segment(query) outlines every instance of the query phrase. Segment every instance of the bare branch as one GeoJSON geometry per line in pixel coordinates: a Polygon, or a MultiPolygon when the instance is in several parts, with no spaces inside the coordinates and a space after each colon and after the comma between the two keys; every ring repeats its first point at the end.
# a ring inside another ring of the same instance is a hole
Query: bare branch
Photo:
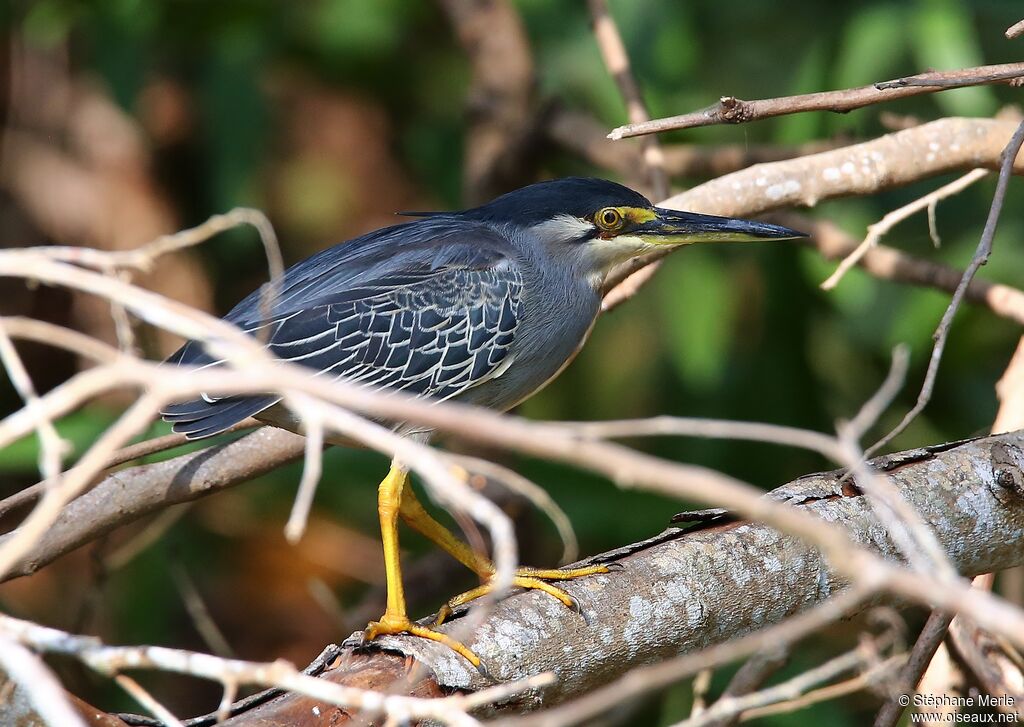
{"type": "MultiPolygon", "coordinates": [[[[603,59],[625,102],[628,117],[631,124],[648,122],[650,117],[639,86],[631,70],[628,54],[618,29],[605,0],[588,0],[594,34],[603,59]]],[[[643,162],[648,175],[651,188],[658,199],[670,195],[669,182],[665,167],[665,159],[657,138],[652,136],[644,140],[641,147],[643,162]]]]}
{"type": "Polygon", "coordinates": [[[906,97],[932,93],[953,88],[1010,82],[1024,76],[1024,63],[1011,63],[970,68],[951,71],[933,71],[856,88],[750,101],[746,101],[730,96],[723,96],[718,103],[695,112],[616,128],[607,136],[615,140],[646,134],[727,123],[734,124],[811,111],[824,111],[843,113],[863,107],[906,97]]]}
{"type": "MultiPolygon", "coordinates": [[[[963,271],[943,264],[916,257],[880,244],[865,252],[858,265],[874,277],[883,280],[932,288],[950,293],[955,291],[963,276],[963,271]]],[[[838,259],[850,253],[860,243],[829,220],[816,220],[803,215],[786,214],[777,216],[786,223],[810,232],[812,236],[804,243],[813,247],[827,259],[838,259]]],[[[1005,285],[975,278],[968,286],[965,297],[970,302],[983,306],[1000,316],[1024,326],[1024,291],[1005,285]]]]}
{"type": "Polygon", "coordinates": [[[869,449],[868,453],[876,452],[894,439],[922,412],[930,400],[952,321],[966,293],[966,289],[980,267],[987,262],[1014,164],[1024,140],[1024,122],[1021,122],[1007,144],[1002,154],[1002,161],[996,188],[987,220],[976,250],[933,336],[935,342],[922,388],[914,407],[908,412],[897,426],[869,449]]]}
{"type": "MultiPolygon", "coordinates": [[[[666,173],[670,178],[675,176],[709,178],[731,173],[755,164],[781,161],[838,148],[849,144],[851,140],[842,138],[787,146],[745,143],[716,145],[670,144],[661,146],[666,173]]],[[[613,171],[628,180],[643,180],[638,172],[643,166],[643,155],[639,144],[633,141],[613,142],[607,138],[604,126],[592,116],[575,110],[555,107],[548,116],[545,132],[553,142],[579,156],[595,166],[613,171]]]]}
{"type": "MultiPolygon", "coordinates": [[[[750,653],[792,642],[856,608],[881,580],[892,583],[878,566],[858,565],[851,590],[840,590],[847,577],[837,576],[835,560],[826,565],[816,549],[768,527],[747,521],[731,527],[715,527],[713,522],[692,532],[668,532],[650,540],[594,559],[619,561],[625,569],[565,586],[583,604],[587,621],[534,593],[517,593],[497,605],[468,644],[484,659],[496,680],[514,679],[522,674],[555,669],[560,679],[542,694],[503,706],[506,714],[550,706],[606,684],[575,701],[535,716],[507,719],[510,724],[578,724],[618,703],[672,683],[703,668],[712,668],[750,653]],[[732,587],[740,578],[745,596],[737,601],[732,587]],[[685,656],[638,668],[681,651],[685,656]]],[[[993,568],[993,561],[1018,562],[1024,550],[1014,539],[1024,537],[1024,497],[1007,493],[990,477],[1009,450],[1019,459],[1024,434],[983,439],[939,451],[907,453],[873,464],[886,471],[902,496],[934,527],[944,549],[963,574],[993,568]],[[992,526],[974,529],[982,518],[992,526]]],[[[842,495],[841,472],[802,479],[776,491],[773,496],[829,522],[841,522],[858,539],[896,558],[894,543],[884,537],[864,495],[842,495]]],[[[474,688],[482,678],[446,650],[413,638],[388,637],[375,646],[390,652],[397,651],[428,666],[425,678],[447,688],[474,688]]],[[[260,711],[263,718],[313,706],[302,698],[282,697],[273,710],[260,711]]],[[[929,579],[929,598],[939,601],[951,592],[983,595],[958,583],[945,590],[933,588],[929,579]]],[[[923,576],[900,571],[901,592],[923,576]]],[[[349,677],[343,672],[327,678],[343,681],[349,677]]]]}
{"type": "MultiPolygon", "coordinates": [[[[843,692],[857,691],[892,675],[899,667],[903,657],[893,657],[881,663],[876,663],[876,652],[861,646],[773,687],[746,695],[725,697],[719,700],[710,708],[699,715],[677,723],[672,727],[706,727],[720,720],[756,711],[756,716],[799,709],[814,701],[821,701],[810,690],[847,672],[863,669],[863,673],[849,682],[843,692]],[[770,706],[784,709],[765,709],[770,706]]],[[[837,696],[829,692],[826,698],[837,696]]]]}
{"type": "Polygon", "coordinates": [[[933,611],[915,643],[908,660],[901,671],[890,691],[891,695],[876,716],[873,727],[893,727],[900,719],[905,709],[898,701],[899,695],[906,695],[914,691],[948,631],[949,625],[952,620],[952,615],[944,612],[933,611]]]}
{"type": "MultiPolygon", "coordinates": [[[[720,698],[733,697],[740,697],[751,693],[758,689],[762,684],[787,663],[790,652],[789,648],[781,646],[753,654],[733,676],[720,698]]],[[[739,714],[731,717],[718,719],[712,722],[713,727],[730,727],[738,721],[739,714]]]]}
{"type": "MultiPolygon", "coordinates": [[[[105,464],[103,468],[108,470],[138,459],[183,446],[189,442],[184,434],[172,433],[156,437],[119,449],[105,464]]],[[[0,516],[36,501],[51,484],[51,480],[44,480],[21,490],[0,501],[0,516]]],[[[15,321],[22,333],[31,332],[42,332],[45,328],[33,325],[40,322],[26,319],[6,319],[10,321],[15,321]]],[[[223,431],[227,434],[263,425],[253,418],[248,418],[223,431]]],[[[32,338],[23,334],[22,338],[32,338]]],[[[32,340],[47,340],[38,338],[32,340]]]]}
{"type": "MultiPolygon", "coordinates": [[[[127,669],[157,669],[200,677],[228,684],[249,684],[284,688],[331,704],[360,710],[367,715],[383,714],[404,719],[434,719],[446,724],[468,727],[480,724],[465,712],[494,700],[505,699],[523,690],[535,689],[551,682],[552,674],[541,674],[515,684],[502,684],[468,695],[455,695],[441,699],[420,699],[343,686],[301,673],[282,659],[272,663],[256,663],[215,657],[183,650],[151,646],[129,647],[106,646],[92,637],[79,636],[0,615],[0,630],[7,638],[40,651],[71,655],[101,674],[115,675],[127,669]]],[[[80,720],[55,724],[81,724],[80,720]]]]}
{"type": "Polygon", "coordinates": [[[987,176],[990,171],[983,169],[975,169],[950,183],[910,203],[888,213],[878,222],[869,226],[867,236],[854,250],[842,260],[833,274],[820,285],[823,290],[832,290],[847,272],[860,261],[869,249],[876,247],[878,243],[895,225],[922,210],[928,210],[929,229],[934,241],[937,240],[934,221],[935,207],[938,201],[957,194],[975,182],[987,176]]]}
{"type": "MultiPolygon", "coordinates": [[[[714,179],[662,202],[666,207],[727,216],[748,216],[793,206],[813,206],[827,199],[876,193],[954,170],[979,168],[1000,169],[1001,153],[1017,125],[1016,121],[981,119],[946,118],[886,135],[870,141],[794,159],[755,166],[714,179]],[[904,164],[906,158],[914,158],[914,164],[904,164]]],[[[625,301],[639,286],[633,282],[622,284],[630,276],[663,257],[667,252],[634,260],[617,268],[606,280],[603,310],[610,310],[625,301]]],[[[1014,173],[1024,173],[1024,159],[1014,164],[1014,173]]]]}
{"type": "Polygon", "coordinates": [[[68,727],[85,727],[85,723],[81,716],[71,707],[62,687],[53,673],[25,647],[7,637],[0,639],[0,667],[16,684],[23,685],[32,684],[31,689],[22,687],[25,696],[31,701],[35,711],[48,725],[68,725],[68,727]]]}
{"type": "Polygon", "coordinates": [[[183,727],[182,723],[135,680],[123,674],[119,674],[114,677],[114,681],[138,703],[168,727],[183,727]]]}

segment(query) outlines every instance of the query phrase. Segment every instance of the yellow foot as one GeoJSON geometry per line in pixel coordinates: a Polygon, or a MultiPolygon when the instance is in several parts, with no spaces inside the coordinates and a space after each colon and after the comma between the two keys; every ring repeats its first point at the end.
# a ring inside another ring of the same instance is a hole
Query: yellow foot
{"type": "MultiPolygon", "coordinates": [[[[516,570],[512,582],[512,587],[544,591],[578,613],[584,613],[577,602],[567,591],[545,582],[549,580],[569,580],[609,572],[613,569],[622,567],[618,564],[588,566],[572,569],[540,569],[525,567],[516,570]]],[[[444,604],[439,611],[434,625],[439,626],[451,615],[456,608],[479,598],[493,591],[493,578],[491,581],[454,597],[444,604]]]]}
{"type": "Polygon", "coordinates": [[[462,656],[468,661],[483,675],[487,677],[487,673],[478,657],[462,643],[445,634],[412,622],[406,618],[385,614],[380,621],[370,622],[364,632],[367,640],[372,640],[381,635],[393,635],[405,633],[439,642],[462,656]]]}

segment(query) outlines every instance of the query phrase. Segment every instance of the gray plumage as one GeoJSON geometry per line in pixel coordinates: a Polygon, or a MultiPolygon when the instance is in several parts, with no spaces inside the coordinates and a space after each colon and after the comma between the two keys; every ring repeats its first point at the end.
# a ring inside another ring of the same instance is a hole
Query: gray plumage
{"type": "MultiPolygon", "coordinates": [[[[438,400],[455,399],[501,410],[514,406],[551,380],[580,348],[599,311],[601,283],[610,267],[655,246],[630,232],[646,231],[653,223],[631,223],[611,236],[595,222],[595,212],[613,207],[651,211],[650,217],[672,218],[669,231],[706,229],[766,237],[794,236],[793,231],[773,226],[656,209],[640,194],[612,182],[586,178],[568,178],[532,185],[503,196],[480,208],[454,213],[429,213],[412,222],[381,229],[317,253],[287,270],[269,316],[262,315],[259,290],[240,302],[224,319],[261,338],[276,357],[310,367],[322,376],[438,400]]],[[[208,391],[202,398],[168,406],[162,413],[176,431],[194,439],[214,435],[252,415],[295,430],[301,427],[276,405],[280,398],[274,394],[219,397],[208,391]]],[[[220,365],[195,341],[185,344],[167,363],[196,366],[220,365]]],[[[670,234],[652,228],[646,235],[670,234]]]]}

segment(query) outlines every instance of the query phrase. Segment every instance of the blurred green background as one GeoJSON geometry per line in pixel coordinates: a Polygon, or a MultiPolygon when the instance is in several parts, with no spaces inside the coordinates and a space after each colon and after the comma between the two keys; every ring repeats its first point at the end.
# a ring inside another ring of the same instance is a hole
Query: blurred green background
{"type": "MultiPolygon", "coordinates": [[[[399,208],[459,208],[471,67],[438,5],[414,0],[103,0],[37,0],[0,6],[7,57],[5,123],[17,148],[7,147],[0,203],[0,240],[5,247],[59,242],[127,247],[239,205],[263,208],[277,227],[287,262],[390,221],[399,208]],[[117,216],[66,231],[59,222],[89,216],[61,197],[76,170],[117,216]],[[28,202],[38,190],[19,180],[26,167],[54,185],[41,195],[54,208],[40,213],[28,202]],[[153,229],[131,215],[145,208],[170,229],[153,229]],[[45,167],[46,152],[69,166],[45,167]]],[[[907,389],[873,434],[893,426],[915,399],[947,295],[877,281],[854,269],[831,294],[817,288],[833,267],[808,248],[768,246],[688,249],[673,255],[639,296],[600,321],[587,347],[561,378],[518,410],[536,419],[605,419],[670,414],[756,420],[829,430],[836,418],[852,415],[883,379],[895,344],[908,343],[913,362],[907,389]]],[[[293,549],[280,536],[300,472],[293,466],[157,521],[129,527],[33,576],[0,587],[3,610],[122,643],[153,643],[208,649],[185,605],[194,587],[235,654],[246,658],[306,661],[350,624],[351,610],[381,578],[376,542],[375,487],[387,464],[380,455],[339,450],[329,452],[309,536],[293,549]]],[[[754,98],[858,85],[933,68],[944,69],[1019,60],[1021,46],[1002,37],[1021,12],[1017,1],[722,3],[612,0],[611,5],[653,116],[693,111],[725,95],[754,98]]],[[[997,409],[993,387],[1020,337],[1016,326],[968,305],[957,317],[931,406],[894,445],[898,449],[985,433],[997,409]]],[[[599,56],[583,3],[516,1],[534,53],[539,97],[593,115],[609,128],[625,122],[624,105],[599,56]]],[[[1015,88],[985,87],[937,94],[842,115],[813,114],[666,135],[664,144],[791,144],[831,138],[863,139],[883,133],[882,110],[929,120],[949,115],[988,116],[1020,97],[1015,88]]],[[[684,504],[637,492],[570,469],[502,454],[502,461],[544,486],[570,515],[586,555],[657,533],[684,504]]],[[[254,233],[238,231],[220,236],[156,272],[154,288],[222,313],[263,280],[266,265],[254,233]]],[[[715,467],[767,489],[829,464],[805,453],[749,443],[662,440],[631,443],[662,456],[715,467]]],[[[969,259],[984,223],[995,180],[988,179],[938,207],[942,249],[933,249],[924,215],[900,224],[884,242],[915,254],[962,267],[969,259]]],[[[104,334],[103,309],[59,292],[20,289],[5,280],[1,312],[28,313],[104,334]]],[[[866,198],[829,202],[811,212],[835,221],[857,237],[883,214],[950,180],[952,176],[866,198]]],[[[1023,285],[1023,191],[1014,182],[984,278],[1023,285]]],[[[859,725],[877,704],[872,696],[860,695],[765,723],[859,725]]],[[[115,416],[127,399],[108,398],[68,417],[59,428],[82,451],[115,416]]],[[[37,480],[35,442],[28,439],[0,453],[0,482],[6,495],[37,480]]],[[[145,682],[182,714],[214,708],[216,689],[154,676],[145,682]]],[[[669,723],[688,711],[689,688],[682,685],[625,717],[623,723],[669,723]]],[[[76,692],[108,709],[138,709],[104,682],[64,663],[61,671],[76,692]]],[[[26,346],[25,356],[43,391],[73,374],[77,362],[26,346]]],[[[554,144],[545,147],[535,175],[607,174],[554,144]]],[[[560,549],[552,528],[533,517],[525,550],[536,566],[555,562],[560,549]]],[[[800,652],[794,671],[853,641],[843,630],[800,652]]],[[[415,605],[421,615],[470,581],[456,579],[415,605]]],[[[174,343],[140,329],[140,344],[153,357],[167,355],[174,343]]],[[[0,382],[0,409],[13,410],[18,403],[7,382],[0,382]]],[[[411,553],[426,553],[423,542],[411,535],[403,541],[411,553]]],[[[702,180],[677,177],[677,190],[702,180]]]]}

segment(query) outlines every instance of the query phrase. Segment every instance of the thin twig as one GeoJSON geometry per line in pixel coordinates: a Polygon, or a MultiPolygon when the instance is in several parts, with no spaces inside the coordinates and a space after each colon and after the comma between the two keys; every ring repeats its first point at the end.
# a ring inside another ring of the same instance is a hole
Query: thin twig
{"type": "MultiPolygon", "coordinates": [[[[640,87],[633,74],[627,51],[617,26],[605,0],[588,0],[594,34],[605,65],[614,80],[625,103],[630,124],[646,123],[650,118],[640,87]]],[[[642,143],[642,157],[654,195],[659,200],[669,195],[669,185],[665,165],[665,157],[656,136],[651,136],[642,143]]]]}
{"type": "Polygon", "coordinates": [[[871,468],[867,463],[858,441],[888,407],[904,384],[909,358],[907,347],[901,346],[894,350],[891,368],[883,384],[850,421],[837,423],[837,438],[845,455],[843,460],[850,469],[859,487],[867,496],[873,510],[912,567],[920,572],[933,574],[945,584],[957,578],[957,573],[935,533],[892,484],[885,474],[871,468]]]}
{"type": "Polygon", "coordinates": [[[862,644],[856,648],[786,681],[763,690],[742,696],[725,697],[717,701],[713,706],[699,714],[677,723],[672,727],[705,727],[723,718],[740,715],[749,710],[785,703],[793,708],[779,711],[792,711],[804,706],[803,698],[807,698],[812,687],[831,680],[846,672],[858,669],[864,670],[854,682],[858,689],[873,683],[896,668],[902,661],[902,656],[892,657],[880,664],[876,663],[879,647],[869,642],[862,644]]]}
{"type": "Polygon", "coordinates": [[[730,96],[723,96],[718,103],[696,112],[615,128],[608,136],[614,140],[647,134],[726,123],[742,123],[784,115],[812,111],[827,111],[841,113],[882,102],[954,88],[1008,82],[1024,76],[1024,63],[1011,63],[970,68],[951,71],[930,72],[855,88],[782,97],[747,101],[730,96]]]}
{"type": "Polygon", "coordinates": [[[82,717],[71,706],[60,683],[50,669],[23,645],[5,636],[0,638],[0,669],[17,684],[23,685],[26,694],[37,712],[48,725],[58,725],[70,727],[86,727],[82,717]]]}
{"type": "Polygon", "coordinates": [[[511,469],[477,457],[451,454],[450,458],[471,473],[478,474],[523,497],[549,518],[555,527],[563,546],[563,551],[559,561],[562,566],[579,558],[579,543],[570,520],[564,511],[545,489],[511,469]]]}
{"type": "Polygon", "coordinates": [[[980,267],[986,263],[991,252],[992,244],[999,218],[1002,211],[1007,189],[1013,166],[1024,139],[1024,122],[1021,122],[1005,148],[995,191],[987,220],[976,250],[933,336],[935,342],[922,388],[914,407],[908,412],[897,426],[865,452],[868,456],[884,447],[903,431],[924,409],[930,401],[938,371],[953,319],[965,295],[968,286],[980,267]]]}
{"type": "Polygon", "coordinates": [[[899,703],[899,697],[908,695],[914,691],[932,660],[939,646],[945,637],[953,616],[947,612],[933,611],[916,641],[909,657],[899,675],[891,692],[891,696],[875,716],[874,727],[892,727],[897,724],[903,713],[905,707],[899,703]]]}
{"type": "Polygon", "coordinates": [[[903,656],[894,656],[883,662],[876,665],[856,676],[838,683],[811,690],[796,698],[744,711],[741,718],[743,722],[777,714],[790,713],[824,701],[828,701],[872,687],[876,688],[893,675],[903,660],[903,656]]]}
{"type": "Polygon", "coordinates": [[[163,510],[140,532],[136,534],[103,559],[103,568],[108,572],[118,570],[126,565],[137,556],[155,543],[176,523],[189,511],[190,503],[185,503],[178,505],[172,505],[163,510]]]}
{"type": "MultiPolygon", "coordinates": [[[[117,450],[104,465],[103,469],[107,470],[132,461],[190,444],[190,440],[183,434],[171,433],[142,441],[117,450]]],[[[0,517],[16,509],[35,502],[51,484],[51,480],[44,480],[18,491],[0,501],[0,517]]],[[[229,434],[264,425],[250,417],[224,430],[221,434],[229,434]]],[[[27,319],[3,319],[9,321],[24,321],[27,319]]]]}
{"type": "Polygon", "coordinates": [[[182,722],[178,719],[135,680],[125,674],[118,674],[112,679],[140,705],[168,727],[183,727],[182,722]]]}
{"type": "Polygon", "coordinates": [[[1007,39],[1015,39],[1024,34],[1024,19],[1011,26],[1004,32],[1007,39]]]}
{"type": "MultiPolygon", "coordinates": [[[[720,698],[733,697],[740,697],[754,692],[777,671],[785,665],[789,658],[790,648],[785,646],[779,646],[752,655],[733,676],[720,698]]],[[[738,714],[712,721],[708,727],[731,727],[739,720],[738,714]]]]}
{"type": "Polygon", "coordinates": [[[710,689],[712,677],[714,673],[713,669],[703,669],[696,674],[693,680],[692,688],[693,692],[691,713],[691,717],[697,716],[704,712],[707,708],[707,697],[710,689]]]}
{"type": "Polygon", "coordinates": [[[323,422],[315,418],[303,421],[305,432],[305,453],[302,475],[292,509],[284,530],[285,536],[289,543],[294,544],[300,540],[305,531],[316,489],[322,474],[324,439],[324,429],[323,422]]]}
{"type": "Polygon", "coordinates": [[[924,209],[928,211],[929,229],[933,240],[938,247],[938,239],[934,223],[935,207],[938,201],[959,193],[977,181],[989,175],[989,169],[975,169],[957,179],[910,203],[888,213],[878,222],[869,226],[867,235],[861,243],[841,261],[837,268],[821,285],[822,290],[832,290],[853,266],[857,265],[869,249],[876,247],[879,241],[897,224],[924,209]]]}
{"type": "MultiPolygon", "coordinates": [[[[446,698],[430,699],[400,696],[340,685],[304,674],[287,662],[260,663],[221,658],[183,650],[152,646],[108,646],[93,637],[80,636],[0,615],[0,631],[5,638],[40,651],[70,655],[101,674],[117,674],[124,669],[156,669],[195,676],[231,685],[244,684],[278,687],[305,694],[338,706],[363,710],[367,714],[397,714],[405,718],[434,719],[449,724],[469,727],[480,724],[466,713],[470,710],[552,682],[555,675],[548,672],[519,682],[499,685],[467,695],[457,694],[446,698]]],[[[82,724],[73,720],[54,724],[82,724]]]]}
{"type": "MultiPolygon", "coordinates": [[[[857,265],[877,279],[941,290],[950,294],[954,293],[963,276],[963,271],[944,264],[917,257],[884,245],[880,244],[866,252],[857,265]]],[[[829,220],[816,220],[804,215],[788,213],[775,216],[780,222],[811,232],[811,237],[805,244],[816,249],[825,259],[834,260],[848,254],[857,246],[858,241],[829,220]]],[[[965,297],[967,301],[987,308],[997,315],[1024,326],[1024,290],[975,277],[968,286],[965,297]]]]}
{"type": "Polygon", "coordinates": [[[33,419],[40,445],[39,468],[41,475],[52,483],[52,487],[59,487],[63,459],[69,448],[69,443],[60,437],[52,421],[41,413],[41,402],[29,375],[2,323],[0,323],[0,360],[11,382],[23,401],[26,410],[33,419]]]}
{"type": "Polygon", "coordinates": [[[180,561],[174,560],[171,565],[171,573],[186,609],[198,633],[212,653],[223,658],[233,658],[235,654],[224,634],[214,620],[202,596],[190,575],[180,561]]]}

